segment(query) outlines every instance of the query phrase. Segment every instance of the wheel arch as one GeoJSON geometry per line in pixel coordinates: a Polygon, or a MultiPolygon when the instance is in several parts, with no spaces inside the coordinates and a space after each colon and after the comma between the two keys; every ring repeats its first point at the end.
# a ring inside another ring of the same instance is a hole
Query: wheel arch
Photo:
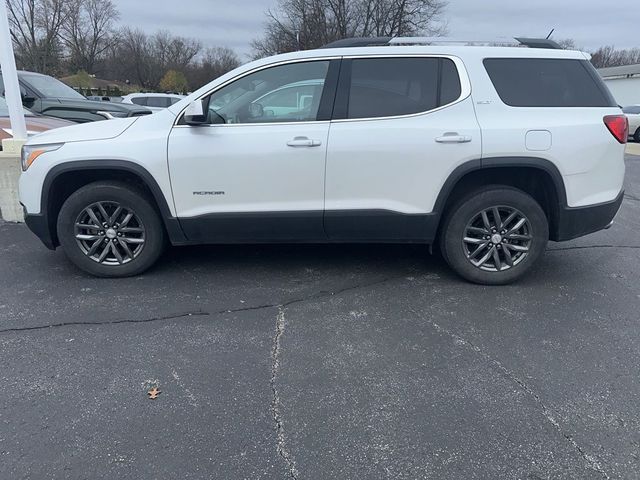
{"type": "Polygon", "coordinates": [[[144,167],[132,162],[124,160],[93,160],[89,161],[77,161],[60,164],[52,168],[47,174],[44,181],[41,196],[41,214],[45,216],[52,247],[59,246],[56,230],[57,217],[64,201],[74,192],[83,186],[98,180],[114,180],[123,181],[133,184],[142,189],[149,195],[162,220],[168,235],[172,243],[181,243],[186,240],[178,221],[171,213],[167,199],[155,179],[144,167]]]}
{"type": "Polygon", "coordinates": [[[502,184],[520,189],[529,194],[539,202],[548,218],[549,224],[550,240],[558,238],[560,211],[568,206],[565,187],[561,174],[556,166],[548,160],[535,157],[492,157],[469,161],[456,168],[446,180],[437,198],[433,211],[438,213],[440,218],[438,228],[440,228],[449,208],[474,188],[489,184],[502,184]]]}

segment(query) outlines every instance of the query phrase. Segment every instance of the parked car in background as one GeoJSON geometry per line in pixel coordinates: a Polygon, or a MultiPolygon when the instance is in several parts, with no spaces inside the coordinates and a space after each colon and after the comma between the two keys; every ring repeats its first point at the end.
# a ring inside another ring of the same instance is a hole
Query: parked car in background
{"type": "Polygon", "coordinates": [[[633,105],[622,108],[629,122],[629,135],[633,138],[635,142],[640,142],[640,105],[633,105]]]}
{"type": "MultiPolygon", "coordinates": [[[[53,77],[31,72],[19,71],[18,75],[23,105],[32,112],[71,121],[77,123],[83,123],[115,118],[135,117],[150,114],[151,110],[135,105],[124,105],[120,103],[96,101],[89,100],[72,88],[53,77]]],[[[0,74],[0,92],[4,97],[4,85],[0,74]]]]}
{"type": "MultiPolygon", "coordinates": [[[[75,123],[57,118],[37,115],[30,111],[25,109],[24,112],[26,123],[28,136],[30,137],[39,133],[56,128],[73,125],[75,123]]],[[[13,135],[9,118],[8,108],[4,98],[0,96],[0,152],[2,149],[1,140],[11,138],[13,135]]]]}
{"type": "Polygon", "coordinates": [[[151,93],[135,93],[123,97],[122,103],[127,104],[131,104],[145,107],[152,111],[160,111],[171,106],[185,97],[183,95],[175,94],[151,93]]]}

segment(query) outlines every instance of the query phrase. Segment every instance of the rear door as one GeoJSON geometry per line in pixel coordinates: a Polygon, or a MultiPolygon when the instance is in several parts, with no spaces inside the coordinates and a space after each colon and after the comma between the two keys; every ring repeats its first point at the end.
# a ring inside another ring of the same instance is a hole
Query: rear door
{"type": "Polygon", "coordinates": [[[470,95],[470,84],[461,61],[454,57],[420,56],[375,56],[377,57],[344,58],[330,131],[327,159],[324,229],[331,240],[342,241],[431,241],[435,234],[437,216],[433,214],[434,204],[445,180],[456,167],[470,159],[479,159],[481,154],[481,137],[470,95]]]}

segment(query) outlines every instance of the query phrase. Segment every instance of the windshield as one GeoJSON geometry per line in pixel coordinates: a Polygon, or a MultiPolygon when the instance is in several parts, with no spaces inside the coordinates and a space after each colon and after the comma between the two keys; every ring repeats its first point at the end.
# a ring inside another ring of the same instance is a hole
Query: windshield
{"type": "MultiPolygon", "coordinates": [[[[0,117],[8,117],[9,115],[8,107],[6,101],[4,97],[0,97],[0,117]]],[[[26,109],[22,109],[24,110],[24,115],[29,116],[33,116],[33,113],[26,109]]]]}
{"type": "Polygon", "coordinates": [[[21,79],[38,91],[45,97],[77,99],[84,99],[86,98],[70,87],[58,80],[52,77],[43,75],[21,75],[21,79]]]}

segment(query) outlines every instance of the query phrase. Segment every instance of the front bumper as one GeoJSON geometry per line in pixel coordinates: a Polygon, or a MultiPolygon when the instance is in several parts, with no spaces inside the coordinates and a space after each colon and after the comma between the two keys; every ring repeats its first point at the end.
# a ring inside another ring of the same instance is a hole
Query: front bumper
{"type": "Polygon", "coordinates": [[[38,214],[27,214],[25,209],[25,222],[28,227],[43,243],[46,247],[52,250],[55,250],[56,246],[51,234],[51,230],[46,216],[38,214]]]}
{"type": "Polygon", "coordinates": [[[551,240],[556,241],[565,241],[573,239],[608,228],[619,210],[624,198],[624,191],[622,191],[614,201],[582,207],[562,207],[559,209],[557,222],[555,231],[551,234],[551,240]]]}

